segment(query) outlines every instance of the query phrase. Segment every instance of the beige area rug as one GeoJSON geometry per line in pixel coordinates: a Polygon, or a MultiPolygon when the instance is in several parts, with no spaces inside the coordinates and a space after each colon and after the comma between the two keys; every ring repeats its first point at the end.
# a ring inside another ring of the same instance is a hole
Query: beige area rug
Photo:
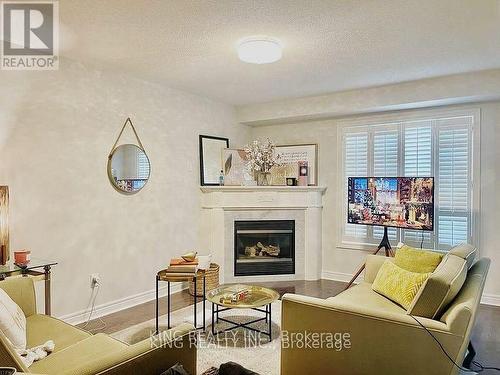
{"type": "MultiPolygon", "coordinates": [[[[203,334],[200,329],[197,357],[197,373],[201,374],[211,367],[218,367],[223,363],[230,361],[236,362],[249,369],[262,375],[279,375],[280,349],[281,344],[280,335],[281,309],[281,301],[277,301],[272,304],[272,333],[273,339],[270,343],[267,336],[258,334],[246,329],[238,328],[219,335],[215,338],[211,333],[211,303],[206,302],[206,330],[203,334]]],[[[153,319],[112,334],[115,338],[127,343],[132,344],[149,337],[155,328],[155,320],[153,319]]],[[[239,322],[247,322],[266,315],[263,313],[249,309],[234,309],[229,311],[221,312],[220,317],[239,322]]],[[[171,326],[187,322],[193,324],[193,305],[176,311],[171,314],[171,326]]],[[[197,322],[200,326],[202,320],[202,305],[200,301],[197,306],[197,322]]],[[[267,331],[267,324],[263,321],[250,325],[254,328],[267,331]]],[[[162,315],[159,320],[161,332],[166,329],[166,315],[162,315]]],[[[216,327],[220,330],[230,327],[227,323],[219,322],[216,327]]]]}

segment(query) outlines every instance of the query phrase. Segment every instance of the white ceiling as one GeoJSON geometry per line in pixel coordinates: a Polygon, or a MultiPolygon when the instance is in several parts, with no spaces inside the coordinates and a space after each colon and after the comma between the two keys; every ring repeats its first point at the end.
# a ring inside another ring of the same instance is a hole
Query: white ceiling
{"type": "Polygon", "coordinates": [[[260,1],[200,0],[196,1],[178,0],[60,0],[61,53],[69,57],[129,72],[139,77],[237,105],[328,93],[343,90],[500,67],[500,0],[328,0],[274,0],[260,1]],[[246,64],[238,60],[235,47],[239,38],[258,34],[266,34],[280,39],[284,45],[283,59],[276,63],[265,65],[246,64]]]}

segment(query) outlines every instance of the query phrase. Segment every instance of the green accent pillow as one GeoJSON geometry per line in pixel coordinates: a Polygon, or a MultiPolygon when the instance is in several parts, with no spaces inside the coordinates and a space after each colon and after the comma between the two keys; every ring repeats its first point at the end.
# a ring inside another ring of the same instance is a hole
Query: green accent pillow
{"type": "Polygon", "coordinates": [[[420,288],[429,277],[430,273],[418,273],[408,271],[398,266],[389,260],[386,260],[381,267],[372,285],[372,289],[376,292],[386,297],[396,303],[407,309],[411,304],[414,298],[417,294],[420,288]]]}
{"type": "Polygon", "coordinates": [[[467,269],[470,269],[473,265],[476,254],[477,249],[473,246],[469,244],[461,244],[456,246],[449,250],[449,254],[455,255],[467,261],[467,269]]]}
{"type": "Polygon", "coordinates": [[[430,276],[419,291],[411,305],[407,310],[408,314],[434,319],[438,319],[460,291],[466,279],[468,270],[466,260],[452,254],[447,254],[439,266],[430,276]]]}
{"type": "Polygon", "coordinates": [[[395,264],[408,271],[420,273],[429,273],[434,271],[442,260],[443,256],[442,254],[428,250],[423,250],[404,245],[396,251],[395,258],[395,264]]]}

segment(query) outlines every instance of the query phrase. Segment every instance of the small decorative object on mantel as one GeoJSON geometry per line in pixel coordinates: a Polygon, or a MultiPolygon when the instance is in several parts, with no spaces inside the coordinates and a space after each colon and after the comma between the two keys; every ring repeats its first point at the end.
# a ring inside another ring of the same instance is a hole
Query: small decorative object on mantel
{"type": "Polygon", "coordinates": [[[9,259],[9,224],[8,220],[9,198],[9,191],[8,186],[0,186],[0,264],[4,266],[9,259]]]}
{"type": "Polygon", "coordinates": [[[130,118],[127,118],[112,148],[108,157],[108,177],[113,187],[119,192],[125,194],[135,194],[143,188],[149,179],[150,175],[150,162],[133,124],[130,118]],[[138,145],[132,144],[125,144],[117,145],[127,125],[131,127],[137,141],[138,145]]]}
{"type": "Polygon", "coordinates": [[[277,153],[275,144],[269,138],[265,141],[255,140],[244,148],[248,158],[248,163],[249,169],[255,173],[257,178],[257,184],[260,186],[265,186],[270,185],[270,176],[272,168],[280,165],[280,157],[277,153]]]}
{"type": "Polygon", "coordinates": [[[292,177],[287,177],[286,180],[286,185],[289,186],[297,186],[297,179],[292,177]]]}
{"type": "Polygon", "coordinates": [[[308,166],[308,162],[306,161],[299,161],[298,164],[298,175],[299,173],[298,182],[298,186],[308,186],[309,177],[308,166]]]}

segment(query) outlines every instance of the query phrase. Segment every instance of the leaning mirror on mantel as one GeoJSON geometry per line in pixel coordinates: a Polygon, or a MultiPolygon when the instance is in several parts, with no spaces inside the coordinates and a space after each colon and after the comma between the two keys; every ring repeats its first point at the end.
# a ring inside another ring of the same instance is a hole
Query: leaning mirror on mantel
{"type": "Polygon", "coordinates": [[[140,191],[146,184],[149,179],[151,167],[149,159],[144,148],[130,119],[128,117],[108,157],[108,177],[113,187],[119,192],[125,194],[134,194],[140,191]],[[127,125],[131,127],[139,145],[131,144],[122,144],[117,146],[119,140],[122,135],[124,130],[127,125]]]}

